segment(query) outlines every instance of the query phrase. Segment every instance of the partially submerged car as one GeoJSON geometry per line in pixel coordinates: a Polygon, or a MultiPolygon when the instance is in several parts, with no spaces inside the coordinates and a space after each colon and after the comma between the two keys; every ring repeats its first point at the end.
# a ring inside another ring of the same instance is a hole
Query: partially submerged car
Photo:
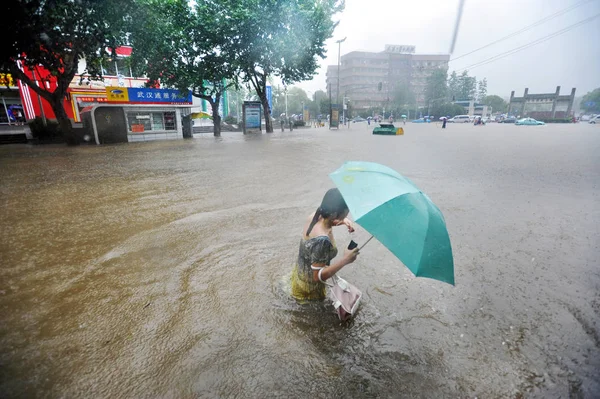
{"type": "Polygon", "coordinates": [[[515,122],[515,125],[545,125],[545,123],[541,121],[538,121],[532,118],[524,118],[515,122]]]}
{"type": "Polygon", "coordinates": [[[403,127],[397,128],[392,124],[385,124],[383,123],[378,126],[374,128],[373,133],[375,135],[402,135],[404,134],[403,127]]]}

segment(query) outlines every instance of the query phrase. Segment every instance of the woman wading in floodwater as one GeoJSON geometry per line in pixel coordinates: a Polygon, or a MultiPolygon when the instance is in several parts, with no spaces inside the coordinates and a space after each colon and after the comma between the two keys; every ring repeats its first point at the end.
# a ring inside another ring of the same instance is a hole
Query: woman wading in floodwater
{"type": "Polygon", "coordinates": [[[320,206],[314,214],[310,216],[304,228],[299,250],[298,260],[291,277],[292,296],[300,301],[311,300],[323,300],[326,296],[326,287],[324,282],[345,266],[355,261],[358,254],[358,249],[350,250],[345,250],[342,258],[333,264],[330,263],[336,256],[338,252],[332,232],[332,227],[346,225],[349,231],[353,233],[354,229],[352,222],[347,217],[349,210],[338,189],[330,189],[326,193],[320,206]]]}

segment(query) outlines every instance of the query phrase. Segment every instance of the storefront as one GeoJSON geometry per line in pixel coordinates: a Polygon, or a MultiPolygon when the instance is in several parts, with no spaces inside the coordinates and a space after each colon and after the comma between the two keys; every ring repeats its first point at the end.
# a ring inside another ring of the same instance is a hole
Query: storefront
{"type": "Polygon", "coordinates": [[[25,114],[23,108],[18,86],[10,74],[0,73],[0,96],[1,100],[0,107],[0,125],[10,125],[21,124],[25,122],[25,114]]]}
{"type": "Polygon", "coordinates": [[[183,137],[181,118],[182,113],[181,108],[169,107],[142,107],[126,106],[124,109],[127,126],[128,142],[168,139],[178,139],[183,137]]]}
{"type": "Polygon", "coordinates": [[[103,104],[96,104],[82,109],[81,116],[89,137],[94,139],[97,144],[175,139],[183,139],[186,128],[191,137],[191,120],[188,122],[189,126],[184,126],[183,117],[189,114],[192,103],[191,94],[181,94],[175,89],[136,88],[106,87],[106,94],[107,102],[103,104]]]}

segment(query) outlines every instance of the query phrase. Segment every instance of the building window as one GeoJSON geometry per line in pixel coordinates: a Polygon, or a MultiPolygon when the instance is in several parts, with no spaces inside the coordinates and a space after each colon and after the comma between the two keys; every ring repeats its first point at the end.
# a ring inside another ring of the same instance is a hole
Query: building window
{"type": "Polygon", "coordinates": [[[129,132],[137,133],[157,131],[172,131],[176,130],[176,123],[175,112],[127,112],[127,123],[129,132]]]}

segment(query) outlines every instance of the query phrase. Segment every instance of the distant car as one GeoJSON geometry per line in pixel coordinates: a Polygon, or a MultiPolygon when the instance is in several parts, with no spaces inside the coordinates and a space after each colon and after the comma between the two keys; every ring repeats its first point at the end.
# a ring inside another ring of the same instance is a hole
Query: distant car
{"type": "Polygon", "coordinates": [[[471,121],[471,119],[469,115],[458,115],[451,118],[447,121],[449,122],[454,123],[470,123],[471,121]]]}
{"type": "Polygon", "coordinates": [[[596,115],[596,116],[590,119],[589,122],[590,124],[594,124],[599,123],[600,125],[600,115],[596,115]]]}
{"type": "Polygon", "coordinates": [[[420,118],[418,119],[412,120],[412,123],[428,123],[432,121],[429,119],[420,118]]]}
{"type": "Polygon", "coordinates": [[[353,123],[365,122],[368,120],[366,119],[361,117],[357,117],[352,120],[353,123]]]}
{"type": "Polygon", "coordinates": [[[532,118],[524,118],[515,122],[515,125],[545,125],[545,123],[541,121],[538,121],[532,118]]]}
{"type": "Polygon", "coordinates": [[[500,121],[500,123],[513,123],[517,122],[517,119],[514,117],[507,117],[500,121]]]}

